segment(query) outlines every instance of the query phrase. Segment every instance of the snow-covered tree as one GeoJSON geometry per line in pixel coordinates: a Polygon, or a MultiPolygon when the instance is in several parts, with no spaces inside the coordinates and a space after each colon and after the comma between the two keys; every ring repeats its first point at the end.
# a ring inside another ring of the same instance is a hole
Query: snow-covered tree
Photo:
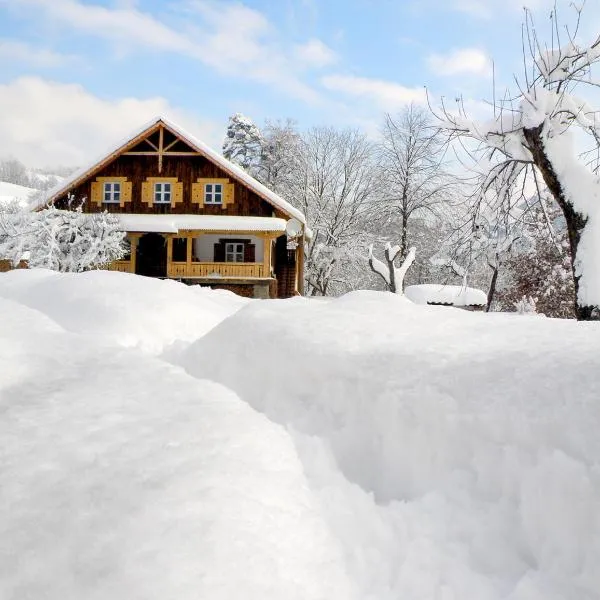
{"type": "Polygon", "coordinates": [[[494,118],[488,122],[476,122],[468,118],[460,103],[458,113],[442,107],[442,126],[453,139],[461,139],[464,145],[474,141],[480,166],[487,174],[482,193],[495,181],[507,188],[517,181],[526,189],[546,187],[562,210],[566,223],[573,266],[573,277],[576,294],[575,311],[578,319],[600,319],[600,182],[591,165],[575,149],[574,130],[587,137],[594,149],[600,148],[600,119],[597,112],[575,93],[594,83],[590,72],[600,59],[600,36],[586,45],[578,41],[582,8],[571,4],[577,16],[574,27],[561,27],[555,9],[552,13],[552,36],[546,44],[540,41],[530,12],[525,11],[524,41],[526,70],[523,77],[517,81],[518,91],[494,102],[494,118]]]}
{"type": "Polygon", "coordinates": [[[396,117],[386,113],[381,131],[381,141],[377,146],[378,163],[382,187],[382,210],[389,216],[397,237],[399,227],[400,251],[402,257],[406,256],[411,239],[411,226],[416,218],[435,220],[444,212],[444,206],[451,202],[456,182],[447,170],[444,160],[444,141],[438,129],[433,127],[426,111],[414,105],[410,105],[396,117]]]}
{"type": "Polygon", "coordinates": [[[367,222],[373,215],[373,203],[378,193],[378,182],[374,168],[373,147],[364,134],[352,129],[340,130],[330,127],[312,128],[302,136],[298,167],[285,197],[305,214],[313,235],[306,248],[305,272],[307,285],[307,292],[311,295],[324,295],[347,290],[339,276],[343,271],[343,265],[356,259],[363,254],[368,230],[367,222]]]}
{"type": "Polygon", "coordinates": [[[293,121],[288,119],[284,121],[267,121],[261,133],[261,146],[260,163],[255,176],[259,181],[277,193],[284,195],[289,191],[296,172],[300,167],[301,159],[301,138],[293,121]]]}
{"type": "Polygon", "coordinates": [[[91,214],[83,213],[80,209],[73,211],[65,211],[51,207],[37,212],[23,212],[3,213],[0,217],[0,259],[10,260],[16,266],[21,260],[26,259],[30,267],[40,267],[65,272],[77,272],[101,266],[123,257],[127,251],[124,232],[120,230],[118,218],[108,213],[91,214]]]}
{"type": "Polygon", "coordinates": [[[11,183],[27,187],[31,186],[30,178],[25,165],[16,159],[11,158],[0,161],[0,181],[11,183]]]}
{"type": "Polygon", "coordinates": [[[260,167],[261,160],[261,156],[263,149],[263,139],[260,130],[250,118],[240,113],[235,113],[230,117],[222,150],[224,157],[240,166],[246,170],[252,175],[255,176],[260,167]]]}
{"type": "Polygon", "coordinates": [[[369,245],[369,265],[372,271],[381,277],[385,283],[388,290],[393,293],[399,294],[403,294],[404,286],[404,279],[408,270],[415,260],[416,251],[416,247],[411,247],[399,267],[395,266],[395,262],[402,254],[402,250],[400,245],[393,246],[387,242],[384,252],[385,258],[385,263],[375,257],[373,253],[373,245],[369,245]]]}

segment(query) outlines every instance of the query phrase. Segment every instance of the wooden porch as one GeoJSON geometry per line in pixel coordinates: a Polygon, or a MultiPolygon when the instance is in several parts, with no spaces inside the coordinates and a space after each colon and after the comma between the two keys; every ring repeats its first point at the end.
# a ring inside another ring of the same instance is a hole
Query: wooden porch
{"type": "MultiPolygon", "coordinates": [[[[166,267],[165,274],[166,278],[209,280],[221,279],[241,280],[270,279],[274,277],[273,266],[273,242],[279,234],[271,232],[235,232],[235,235],[248,235],[263,238],[263,260],[259,262],[232,262],[200,261],[193,254],[193,242],[201,233],[196,231],[174,234],[161,234],[166,240],[166,267]],[[173,259],[173,243],[175,238],[185,239],[186,255],[186,261],[173,259]]],[[[139,241],[143,234],[133,233],[128,235],[131,246],[130,259],[115,261],[103,267],[107,270],[132,273],[140,272],[136,268],[137,249],[139,241]]],[[[220,233],[231,236],[231,232],[210,232],[211,234],[220,233]]]]}

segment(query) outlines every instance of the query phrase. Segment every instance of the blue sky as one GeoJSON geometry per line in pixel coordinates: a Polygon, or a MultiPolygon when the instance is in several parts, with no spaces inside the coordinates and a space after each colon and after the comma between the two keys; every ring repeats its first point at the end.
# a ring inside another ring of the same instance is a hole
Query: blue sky
{"type": "MultiPolygon", "coordinates": [[[[500,86],[520,69],[520,28],[523,0],[207,0],[0,0],[0,154],[10,154],[35,166],[58,164],[80,164],[157,113],[165,113],[211,144],[219,148],[229,114],[242,111],[260,124],[267,118],[294,118],[301,127],[324,124],[360,127],[374,136],[384,111],[396,112],[409,102],[425,103],[424,85],[433,98],[463,96],[476,113],[484,111],[482,101],[492,95],[492,59],[500,86]]],[[[592,34],[600,28],[600,3],[595,0],[587,5],[585,26],[592,34]]],[[[547,23],[553,0],[529,0],[541,24],[547,23]]],[[[566,15],[568,0],[557,2],[566,15]]]]}

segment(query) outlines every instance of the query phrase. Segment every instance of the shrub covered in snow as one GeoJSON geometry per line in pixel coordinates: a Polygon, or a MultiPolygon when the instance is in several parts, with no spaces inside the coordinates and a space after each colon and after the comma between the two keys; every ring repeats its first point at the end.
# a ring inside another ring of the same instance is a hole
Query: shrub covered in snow
{"type": "Polygon", "coordinates": [[[121,230],[118,218],[108,213],[86,214],[80,210],[66,211],[51,207],[35,212],[16,212],[0,214],[0,259],[9,260],[15,265],[26,258],[30,267],[39,267],[66,272],[78,272],[88,269],[101,266],[121,258],[126,254],[125,233],[121,230]]]}

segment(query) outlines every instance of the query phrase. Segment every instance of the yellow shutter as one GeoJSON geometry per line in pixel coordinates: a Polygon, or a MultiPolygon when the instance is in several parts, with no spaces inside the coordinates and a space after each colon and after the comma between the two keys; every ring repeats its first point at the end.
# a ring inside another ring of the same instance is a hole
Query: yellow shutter
{"type": "Polygon", "coordinates": [[[228,205],[234,203],[235,184],[231,183],[224,184],[223,207],[224,209],[228,205]]]}
{"type": "Polygon", "coordinates": [[[176,204],[184,202],[183,201],[183,183],[181,182],[175,182],[174,185],[174,191],[172,204],[176,204]]]}
{"type": "Polygon", "coordinates": [[[99,181],[95,181],[91,183],[91,202],[96,204],[101,205],[103,200],[103,183],[99,181]]]}
{"type": "Polygon", "coordinates": [[[132,200],[132,182],[126,181],[122,183],[121,196],[121,203],[120,201],[121,206],[124,206],[124,203],[131,202],[132,200]]]}
{"type": "Polygon", "coordinates": [[[147,203],[149,207],[153,207],[153,184],[151,181],[142,182],[142,202],[147,203]]]}
{"type": "Polygon", "coordinates": [[[204,196],[204,183],[192,183],[192,203],[197,204],[202,204],[204,196]]]}

